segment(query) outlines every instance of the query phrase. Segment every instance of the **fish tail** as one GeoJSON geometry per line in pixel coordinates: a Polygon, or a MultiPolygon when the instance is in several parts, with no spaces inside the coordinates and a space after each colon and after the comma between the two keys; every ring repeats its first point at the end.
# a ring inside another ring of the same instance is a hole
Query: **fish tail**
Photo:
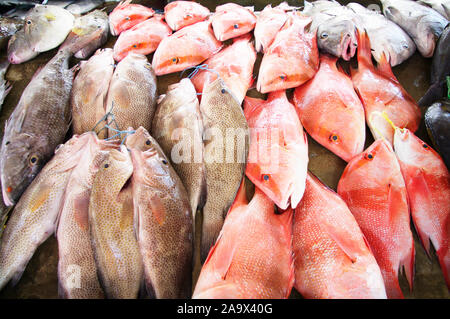
{"type": "Polygon", "coordinates": [[[439,249],[436,253],[438,257],[441,268],[448,289],[450,292],[450,248],[448,244],[447,242],[447,244],[439,249]]]}
{"type": "Polygon", "coordinates": [[[366,30],[362,31],[358,29],[357,28],[358,46],[358,50],[357,54],[358,64],[364,63],[368,65],[373,65],[372,60],[371,47],[370,40],[366,31],[366,30]]]}
{"type": "Polygon", "coordinates": [[[405,257],[401,263],[401,266],[403,266],[404,271],[409,284],[410,290],[411,292],[413,288],[413,281],[415,269],[414,268],[415,250],[414,243],[414,242],[411,238],[411,246],[408,252],[405,257]]]}
{"type": "Polygon", "coordinates": [[[214,245],[218,237],[223,224],[223,220],[213,219],[215,220],[208,220],[207,215],[208,217],[208,213],[204,211],[203,214],[202,237],[201,239],[200,256],[202,264],[206,259],[208,255],[210,250],[214,245]]]}
{"type": "Polygon", "coordinates": [[[382,270],[386,291],[387,297],[390,299],[404,299],[403,293],[399,284],[398,277],[398,270],[393,269],[389,271],[388,272],[383,270],[382,270]]]}
{"type": "Polygon", "coordinates": [[[418,105],[421,107],[425,107],[430,105],[436,101],[438,99],[444,96],[444,92],[443,85],[442,83],[436,83],[432,85],[431,85],[423,97],[419,100],[418,105]]]}

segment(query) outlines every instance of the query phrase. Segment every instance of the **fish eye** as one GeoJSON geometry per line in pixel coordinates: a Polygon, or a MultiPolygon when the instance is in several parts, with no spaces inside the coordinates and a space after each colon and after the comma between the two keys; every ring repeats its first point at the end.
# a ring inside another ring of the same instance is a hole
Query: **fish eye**
{"type": "Polygon", "coordinates": [[[431,148],[425,143],[423,143],[422,147],[425,149],[429,150],[431,148]]]}
{"type": "Polygon", "coordinates": [[[339,141],[339,137],[335,134],[331,134],[329,138],[330,142],[335,142],[339,141]]]}
{"type": "Polygon", "coordinates": [[[164,158],[162,161],[163,164],[167,165],[168,163],[164,158]]]}
{"type": "Polygon", "coordinates": [[[137,45],[135,44],[131,47],[136,48],[137,48],[137,45]]]}
{"type": "Polygon", "coordinates": [[[148,139],[146,142],[146,145],[150,145],[151,143],[150,139],[149,141],[148,139]]]}
{"type": "Polygon", "coordinates": [[[328,33],[327,32],[323,32],[320,36],[321,39],[325,39],[328,38],[328,33]]]}
{"type": "Polygon", "coordinates": [[[27,20],[26,24],[27,23],[29,25],[33,22],[31,20],[27,20]]]}
{"type": "Polygon", "coordinates": [[[268,181],[270,178],[270,176],[266,174],[264,175],[263,176],[264,181],[268,181]]]}
{"type": "Polygon", "coordinates": [[[104,166],[104,168],[108,168],[109,166],[109,164],[107,162],[104,166]]]}
{"type": "Polygon", "coordinates": [[[179,63],[179,58],[177,57],[175,58],[174,59],[173,57],[172,62],[176,64],[179,63]]]}
{"type": "Polygon", "coordinates": [[[287,76],[286,78],[286,75],[281,75],[279,76],[281,80],[286,80],[287,76]]]}
{"type": "Polygon", "coordinates": [[[371,153],[367,153],[369,154],[365,154],[364,158],[371,161],[372,159],[373,161],[374,155],[371,153]]]}
{"type": "Polygon", "coordinates": [[[226,91],[223,87],[221,90],[222,95],[223,94],[227,93],[226,92],[226,91]]]}
{"type": "Polygon", "coordinates": [[[37,164],[38,162],[38,157],[35,155],[31,155],[29,159],[29,162],[30,166],[33,166],[37,164]]]}
{"type": "Polygon", "coordinates": [[[8,141],[4,144],[7,145],[11,144],[10,143],[10,141],[8,141]]]}
{"type": "Polygon", "coordinates": [[[130,19],[130,17],[126,17],[125,20],[129,21],[130,19]]]}
{"type": "Polygon", "coordinates": [[[237,24],[235,24],[233,25],[234,29],[238,29],[239,27],[239,25],[237,24]]]}

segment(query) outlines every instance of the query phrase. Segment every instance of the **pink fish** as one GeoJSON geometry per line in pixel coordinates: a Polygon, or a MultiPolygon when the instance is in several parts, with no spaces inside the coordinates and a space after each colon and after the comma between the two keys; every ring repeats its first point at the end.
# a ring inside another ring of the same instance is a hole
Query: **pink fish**
{"type": "Polygon", "coordinates": [[[174,1],[167,4],[164,9],[165,20],[172,30],[176,31],[186,26],[205,20],[209,17],[210,13],[209,9],[203,6],[198,3],[191,1],[174,1]]]}
{"type": "Polygon", "coordinates": [[[215,36],[219,41],[223,41],[246,34],[254,29],[256,22],[256,17],[252,10],[234,3],[229,3],[216,7],[216,11],[212,17],[212,25],[215,36]]]}
{"type": "Polygon", "coordinates": [[[127,30],[131,28],[137,24],[149,18],[154,15],[155,11],[153,9],[137,4],[131,4],[131,0],[124,0],[126,1],[121,1],[109,15],[109,23],[112,36],[117,36],[123,31],[127,30]]]}

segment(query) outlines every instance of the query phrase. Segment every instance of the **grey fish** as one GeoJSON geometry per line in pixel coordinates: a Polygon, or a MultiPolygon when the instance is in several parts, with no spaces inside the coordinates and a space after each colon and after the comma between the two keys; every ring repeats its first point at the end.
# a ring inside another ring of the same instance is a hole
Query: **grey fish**
{"type": "Polygon", "coordinates": [[[3,104],[5,98],[8,94],[12,87],[9,82],[6,81],[5,77],[9,66],[9,62],[6,60],[0,63],[0,111],[3,104]]]}
{"type": "Polygon", "coordinates": [[[442,100],[435,103],[428,108],[425,114],[425,122],[427,129],[429,135],[435,147],[440,153],[448,169],[450,169],[450,100],[447,98],[442,100]]]}
{"type": "Polygon", "coordinates": [[[6,46],[9,40],[16,32],[22,28],[24,23],[21,19],[4,17],[0,17],[0,49],[1,49],[6,46]]]}
{"type": "Polygon", "coordinates": [[[420,99],[418,104],[421,106],[427,106],[439,99],[445,96],[445,87],[446,77],[450,75],[450,24],[443,32],[437,44],[433,58],[431,66],[431,70],[430,87],[423,97],[420,99]]]}
{"type": "Polygon", "coordinates": [[[353,10],[361,18],[359,27],[366,30],[370,39],[372,54],[376,61],[380,62],[383,52],[392,67],[400,64],[411,57],[414,53],[416,49],[415,43],[404,30],[381,14],[367,8],[357,3],[350,3],[346,6],[353,10]]]}
{"type": "Polygon", "coordinates": [[[417,2],[430,6],[431,8],[439,13],[448,19],[450,19],[450,1],[448,0],[416,0],[417,2]]]}
{"type": "Polygon", "coordinates": [[[408,33],[415,43],[420,53],[425,57],[432,57],[434,52],[436,43],[441,34],[448,23],[447,19],[432,9],[411,0],[380,0],[383,5],[383,12],[386,17],[398,25],[408,33]]]}
{"type": "Polygon", "coordinates": [[[235,197],[244,174],[249,148],[249,128],[240,104],[225,85],[222,79],[218,78],[216,80],[206,85],[203,90],[200,106],[204,128],[204,157],[207,180],[207,199],[203,211],[203,217],[201,247],[201,260],[205,260],[211,247],[215,242],[223,225],[224,219],[235,197]]]}
{"type": "Polygon", "coordinates": [[[90,40],[89,38],[83,39],[59,51],[46,65],[36,72],[32,79],[23,92],[17,105],[7,122],[0,152],[0,163],[3,200],[7,206],[13,205],[19,198],[44,165],[52,156],[56,147],[63,142],[66,134],[70,126],[71,116],[69,99],[74,75],[74,69],[69,69],[69,59],[73,53],[78,51],[86,45],[90,40]]]}

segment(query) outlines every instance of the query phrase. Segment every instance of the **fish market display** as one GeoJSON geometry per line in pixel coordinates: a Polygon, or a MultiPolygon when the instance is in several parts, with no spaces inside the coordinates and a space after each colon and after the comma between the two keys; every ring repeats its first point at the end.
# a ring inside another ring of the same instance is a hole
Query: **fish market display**
{"type": "Polygon", "coordinates": [[[134,212],[137,238],[144,266],[145,282],[148,294],[157,298],[187,298],[191,295],[192,257],[193,244],[192,219],[188,197],[184,186],[156,141],[142,127],[137,130],[135,140],[127,141],[127,146],[131,151],[131,155],[134,168],[132,179],[132,185],[134,212]],[[134,143],[142,144],[150,140],[150,145],[146,151],[134,147],[134,143]]]}
{"type": "Polygon", "coordinates": [[[227,47],[204,62],[209,70],[201,70],[192,78],[192,82],[198,92],[202,92],[205,85],[212,82],[217,78],[217,74],[221,77],[227,86],[241,105],[248,90],[253,82],[253,70],[256,59],[256,52],[250,35],[246,35],[238,38],[234,38],[233,44],[227,47]]]}
{"type": "Polygon", "coordinates": [[[437,255],[448,287],[450,287],[450,235],[449,231],[450,223],[450,174],[441,157],[429,146],[417,137],[407,129],[396,129],[395,132],[394,144],[395,152],[397,156],[406,185],[412,218],[422,243],[430,256],[430,242],[432,243],[437,255]]]}
{"type": "Polygon", "coordinates": [[[0,63],[0,111],[3,104],[4,100],[8,94],[12,87],[5,79],[6,73],[10,64],[9,65],[9,61],[6,60],[0,63]]]}
{"type": "Polygon", "coordinates": [[[358,70],[352,69],[352,78],[354,86],[364,106],[366,115],[366,120],[374,138],[386,138],[392,145],[394,133],[394,129],[383,116],[384,113],[397,127],[406,128],[414,132],[418,129],[421,117],[421,113],[419,108],[414,100],[401,85],[393,74],[391,67],[384,54],[376,69],[372,62],[370,41],[366,32],[359,33],[358,58],[358,70]]]}
{"type": "Polygon", "coordinates": [[[164,8],[164,13],[165,19],[170,28],[174,31],[176,31],[186,26],[205,20],[209,17],[210,13],[209,9],[205,7],[198,3],[191,1],[170,1],[164,8]]]}
{"type": "Polygon", "coordinates": [[[206,199],[206,170],[204,162],[203,131],[203,125],[200,108],[195,89],[192,83],[189,79],[182,79],[180,82],[169,86],[167,93],[160,98],[153,121],[152,128],[152,134],[171,161],[172,165],[185,187],[188,195],[191,209],[194,219],[197,210],[204,206],[206,199]]]}
{"type": "Polygon", "coordinates": [[[1,17],[0,18],[0,49],[3,49],[7,44],[9,40],[16,32],[22,28],[24,23],[21,19],[4,17],[5,16],[1,17]]]}
{"type": "Polygon", "coordinates": [[[182,28],[182,29],[163,39],[154,54],[152,62],[157,76],[181,71],[187,68],[195,66],[206,60],[219,51],[222,47],[222,43],[216,40],[211,28],[210,22],[204,21],[182,28]]]}
{"type": "Polygon", "coordinates": [[[450,103],[449,99],[446,99],[435,103],[428,108],[425,114],[425,124],[427,128],[428,133],[438,151],[439,151],[448,169],[450,169],[450,134],[449,130],[450,122],[450,103]]]}
{"type": "Polygon", "coordinates": [[[414,243],[410,227],[410,220],[406,186],[401,173],[399,164],[391,146],[385,139],[378,139],[366,151],[351,160],[344,171],[338,185],[338,193],[346,203],[354,216],[367,240],[381,270],[384,280],[387,296],[391,298],[404,298],[398,280],[398,272],[402,266],[410,286],[412,289],[414,270],[414,243]]]}
{"type": "Polygon", "coordinates": [[[445,88],[446,79],[450,74],[450,26],[447,26],[443,32],[437,44],[433,58],[431,66],[430,87],[423,97],[419,101],[419,106],[428,106],[436,101],[446,95],[445,88]]]}
{"type": "Polygon", "coordinates": [[[399,65],[412,56],[416,50],[416,47],[414,42],[404,30],[394,23],[386,18],[380,13],[370,10],[357,3],[351,3],[346,6],[354,11],[360,18],[360,22],[358,26],[366,31],[371,42],[371,48],[372,54],[376,61],[380,62],[384,53],[385,56],[392,66],[399,65]]]}
{"type": "Polygon", "coordinates": [[[216,10],[211,19],[215,37],[220,41],[225,41],[229,39],[243,35],[253,30],[256,23],[256,17],[253,12],[253,8],[248,8],[232,3],[229,3],[216,7],[216,10]]]}
{"type": "Polygon", "coordinates": [[[448,19],[446,20],[450,19],[450,4],[448,0],[415,0],[418,2],[429,6],[434,10],[441,14],[444,17],[448,19]]]}
{"type": "Polygon", "coordinates": [[[99,122],[104,117],[106,112],[105,107],[106,99],[110,83],[114,70],[113,50],[109,48],[105,49],[100,49],[87,61],[80,62],[80,70],[74,80],[70,100],[72,111],[72,121],[74,134],[80,134],[94,129],[101,139],[107,137],[107,132],[99,122]]]}
{"type": "Polygon", "coordinates": [[[117,134],[116,130],[125,130],[129,127],[135,128],[142,126],[147,129],[151,129],[151,125],[156,107],[156,100],[157,86],[155,72],[145,56],[137,53],[130,53],[116,66],[109,88],[106,103],[106,109],[107,113],[112,113],[116,126],[112,125],[107,136],[111,137],[117,134]]]}
{"type": "Polygon", "coordinates": [[[448,20],[432,9],[411,0],[380,0],[383,6],[383,12],[386,17],[397,24],[409,34],[414,41],[419,52],[425,57],[432,57],[434,52],[436,43],[445,28],[448,24],[448,20]]]}
{"type": "Polygon", "coordinates": [[[137,298],[143,278],[143,264],[134,228],[134,216],[132,187],[129,181],[133,172],[133,164],[128,150],[122,144],[120,151],[115,149],[110,151],[108,157],[101,165],[94,179],[89,204],[89,227],[98,275],[106,297],[115,299],[122,298],[130,299],[137,298]]]}
{"type": "Polygon", "coordinates": [[[386,292],[380,269],[356,221],[344,201],[333,191],[320,182],[314,175],[308,174],[305,193],[302,201],[295,211],[293,223],[293,248],[295,264],[295,287],[305,298],[336,299],[381,299],[386,298],[386,292]]]}
{"type": "Polygon", "coordinates": [[[248,125],[240,105],[233,95],[220,78],[204,87],[200,107],[204,129],[204,153],[207,181],[207,200],[203,209],[203,217],[201,247],[201,256],[202,262],[206,258],[209,250],[214,244],[222,227],[225,216],[234,199],[244,174],[249,149],[248,140],[248,125]]]}
{"type": "Polygon", "coordinates": [[[82,149],[83,153],[79,155],[77,164],[72,170],[68,180],[62,203],[55,235],[58,240],[58,253],[59,257],[58,268],[59,290],[61,297],[73,299],[86,299],[103,298],[103,292],[98,279],[89,230],[89,224],[88,220],[90,195],[95,175],[108,156],[108,151],[117,146],[117,143],[99,140],[92,131],[78,138],[88,140],[82,149]],[[73,275],[79,273],[79,286],[74,285],[73,275]]]}
{"type": "Polygon", "coordinates": [[[88,14],[80,17],[75,20],[74,25],[66,40],[62,45],[60,49],[64,49],[64,46],[69,45],[83,37],[91,39],[86,46],[74,54],[75,58],[84,59],[88,57],[107,41],[109,31],[108,16],[104,11],[96,10],[88,14]]]}
{"type": "Polygon", "coordinates": [[[118,36],[122,32],[131,28],[137,24],[151,17],[155,14],[155,11],[152,9],[139,4],[134,4],[130,2],[133,0],[124,0],[126,1],[121,1],[109,15],[109,23],[111,34],[114,36],[118,36]]]}
{"type": "Polygon", "coordinates": [[[121,33],[114,46],[114,58],[116,61],[120,61],[124,58],[131,52],[147,55],[155,51],[163,39],[173,33],[167,24],[163,21],[163,17],[160,15],[155,15],[155,16],[136,25],[130,29],[121,33]]]}
{"type": "Polygon", "coordinates": [[[259,92],[264,93],[287,89],[299,86],[307,81],[314,76],[318,69],[319,63],[319,56],[315,34],[307,31],[307,27],[311,22],[311,18],[302,15],[296,12],[289,14],[288,19],[280,32],[276,35],[275,39],[266,52],[263,57],[260,68],[257,83],[257,88],[259,92]]]}
{"type": "Polygon", "coordinates": [[[281,214],[275,214],[273,202],[265,196],[263,192],[256,188],[255,194],[249,203],[245,195],[244,183],[243,182],[238,194],[228,213],[220,235],[203,266],[193,294],[193,299],[205,299],[209,298],[218,299],[279,299],[288,298],[294,283],[294,270],[292,254],[292,219],[293,213],[291,209],[281,214]]]}
{"type": "Polygon", "coordinates": [[[317,141],[322,145],[346,161],[350,160],[356,155],[362,152],[364,148],[366,133],[364,109],[358,96],[354,90],[352,81],[348,75],[341,69],[336,66],[337,58],[324,54],[320,58],[320,67],[318,72],[313,79],[302,86],[295,89],[294,96],[294,102],[298,112],[301,121],[307,132],[317,141]]]}
{"type": "Polygon", "coordinates": [[[248,162],[245,175],[281,209],[286,209],[290,206],[295,209],[303,196],[305,185],[308,163],[308,142],[302,126],[296,114],[295,108],[287,99],[285,91],[277,91],[269,94],[267,101],[246,97],[244,105],[244,112],[251,130],[251,139],[248,162]]]}
{"type": "Polygon", "coordinates": [[[23,28],[15,33],[11,38],[8,45],[8,58],[11,64],[17,64],[25,62],[37,56],[40,52],[44,52],[52,49],[60,45],[66,38],[72,29],[75,19],[71,13],[64,9],[56,6],[46,5],[36,5],[29,13],[25,19],[25,23],[23,28]]]}

